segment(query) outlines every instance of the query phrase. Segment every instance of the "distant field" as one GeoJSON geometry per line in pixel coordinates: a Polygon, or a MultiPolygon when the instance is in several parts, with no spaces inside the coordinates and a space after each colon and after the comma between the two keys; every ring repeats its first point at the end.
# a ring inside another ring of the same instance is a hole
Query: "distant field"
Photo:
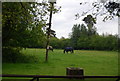
{"type": "Polygon", "coordinates": [[[100,51],[82,50],[75,50],[75,53],[73,54],[64,54],[62,50],[55,49],[54,52],[51,52],[50,50],[49,54],[48,63],[45,63],[45,49],[27,49],[22,51],[24,54],[32,59],[29,63],[3,63],[3,74],[18,74],[37,75],[66,75],[66,67],[79,67],[84,69],[84,74],[87,75],[94,75],[92,76],[99,75],[118,75],[118,54],[117,52],[109,51],[100,51]]]}

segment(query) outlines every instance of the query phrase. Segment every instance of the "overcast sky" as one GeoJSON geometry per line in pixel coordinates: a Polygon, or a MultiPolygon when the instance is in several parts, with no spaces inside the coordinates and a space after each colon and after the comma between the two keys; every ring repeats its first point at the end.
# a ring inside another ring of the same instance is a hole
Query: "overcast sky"
{"type": "MultiPolygon", "coordinates": [[[[52,21],[52,26],[51,28],[56,31],[56,36],[59,38],[63,37],[68,38],[70,33],[72,32],[72,28],[74,24],[78,24],[83,23],[82,18],[81,18],[77,20],[75,20],[75,14],[78,13],[82,13],[83,11],[91,9],[91,8],[90,4],[87,4],[83,6],[80,6],[80,3],[82,0],[61,0],[57,0],[57,4],[54,5],[61,6],[61,8],[62,6],[61,11],[60,13],[53,14],[52,21]]],[[[97,31],[99,34],[106,33],[113,34],[117,34],[118,32],[118,19],[117,17],[114,19],[110,21],[110,20],[106,22],[104,22],[102,21],[102,17],[98,17],[97,24],[95,26],[97,27],[97,31]]],[[[90,0],[89,1],[90,2],[95,1],[97,0],[90,0]]],[[[85,1],[88,1],[88,0],[83,0],[85,3],[85,1]]]]}

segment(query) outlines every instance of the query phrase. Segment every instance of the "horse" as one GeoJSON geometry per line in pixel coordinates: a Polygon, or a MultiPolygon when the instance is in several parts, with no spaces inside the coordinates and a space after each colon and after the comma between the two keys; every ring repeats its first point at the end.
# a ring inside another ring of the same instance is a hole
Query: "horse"
{"type": "Polygon", "coordinates": [[[69,52],[74,53],[74,49],[71,47],[67,47],[64,49],[64,53],[67,52],[68,53],[69,52]]]}
{"type": "Polygon", "coordinates": [[[47,46],[47,49],[53,51],[53,47],[51,46],[47,46]]]}

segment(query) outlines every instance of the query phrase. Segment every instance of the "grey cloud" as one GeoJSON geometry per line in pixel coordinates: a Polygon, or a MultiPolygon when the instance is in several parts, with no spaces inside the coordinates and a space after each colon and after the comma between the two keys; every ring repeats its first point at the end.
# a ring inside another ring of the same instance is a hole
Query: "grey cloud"
{"type": "MultiPolygon", "coordinates": [[[[62,36],[67,38],[69,34],[70,33],[72,28],[74,24],[79,23],[83,23],[82,20],[82,18],[81,18],[77,20],[75,20],[75,14],[78,13],[82,13],[85,9],[85,11],[92,8],[91,7],[89,4],[84,6],[80,6],[79,3],[82,1],[80,0],[58,0],[56,5],[61,6],[62,6],[61,11],[62,12],[53,15],[52,24],[52,30],[53,28],[56,32],[58,38],[62,37],[62,36]]],[[[104,32],[112,33],[114,34],[118,32],[118,28],[117,24],[118,22],[116,17],[114,20],[106,22],[107,23],[103,23],[101,20],[103,19],[100,17],[98,19],[98,23],[96,25],[97,29],[99,33],[106,33],[104,32]]]]}

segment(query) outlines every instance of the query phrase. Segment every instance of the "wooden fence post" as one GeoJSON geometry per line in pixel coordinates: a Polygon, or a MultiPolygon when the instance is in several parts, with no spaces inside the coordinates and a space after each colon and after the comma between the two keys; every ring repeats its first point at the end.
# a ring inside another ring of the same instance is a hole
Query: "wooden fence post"
{"type": "MultiPolygon", "coordinates": [[[[72,75],[77,75],[84,76],[84,70],[81,68],[69,67],[67,67],[66,70],[66,75],[69,75],[67,76],[72,75]]],[[[83,79],[82,77],[81,79],[83,79]]]]}

